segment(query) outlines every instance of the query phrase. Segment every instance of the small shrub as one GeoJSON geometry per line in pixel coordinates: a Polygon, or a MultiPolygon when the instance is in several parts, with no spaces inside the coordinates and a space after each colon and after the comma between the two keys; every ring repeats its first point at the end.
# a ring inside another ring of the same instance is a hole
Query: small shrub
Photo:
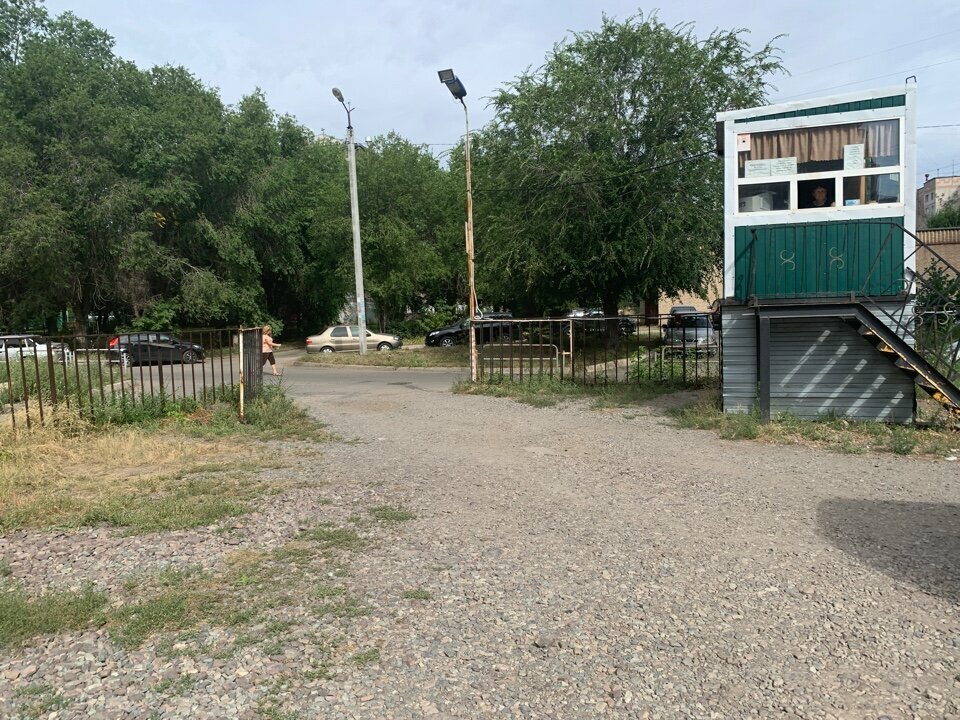
{"type": "Polygon", "coordinates": [[[908,455],[912,454],[917,446],[917,439],[915,435],[911,430],[897,426],[893,426],[889,440],[889,447],[892,452],[899,455],[908,455]]]}

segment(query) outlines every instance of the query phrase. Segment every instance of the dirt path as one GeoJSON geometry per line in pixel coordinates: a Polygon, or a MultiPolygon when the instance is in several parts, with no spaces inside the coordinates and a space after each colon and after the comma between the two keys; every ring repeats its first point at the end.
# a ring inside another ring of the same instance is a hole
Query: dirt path
{"type": "MultiPolygon", "coordinates": [[[[307,570],[363,599],[369,612],[353,617],[317,616],[315,602],[304,596],[283,610],[292,630],[275,653],[243,652],[223,663],[202,650],[188,659],[160,657],[153,643],[118,660],[107,639],[89,634],[32,648],[0,661],[0,699],[40,676],[52,688],[66,687],[64,657],[77,642],[107,655],[97,668],[102,706],[172,717],[474,718],[705,717],[920,718],[960,716],[960,474],[955,464],[881,456],[849,456],[802,448],[719,441],[711,433],[673,428],[656,407],[598,412],[581,406],[538,409],[499,399],[452,395],[407,373],[290,369],[291,389],[305,406],[344,438],[291,470],[325,482],[271,499],[233,533],[194,530],[190,554],[215,570],[230,552],[280,544],[317,519],[361,527],[377,543],[336,566],[319,557],[307,570]],[[309,633],[320,633],[336,647],[327,678],[309,674],[309,633]],[[417,518],[392,525],[364,526],[355,516],[377,506],[410,509],[417,518]],[[203,678],[176,697],[148,688],[159,678],[180,676],[196,667],[203,678]],[[149,687],[130,700],[132,684],[149,687]]],[[[0,542],[0,553],[16,553],[15,572],[23,581],[74,582],[92,567],[49,577],[27,552],[64,538],[20,537],[21,549],[0,542]]],[[[63,694],[71,701],[59,718],[97,709],[94,691],[81,682],[63,694]]],[[[164,562],[186,562],[175,541],[164,562]]],[[[143,537],[128,540],[133,548],[151,543],[143,537]]]]}

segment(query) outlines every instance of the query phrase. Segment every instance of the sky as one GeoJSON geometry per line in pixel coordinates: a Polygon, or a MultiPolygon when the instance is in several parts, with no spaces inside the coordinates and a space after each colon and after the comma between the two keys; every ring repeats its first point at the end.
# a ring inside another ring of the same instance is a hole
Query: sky
{"type": "Polygon", "coordinates": [[[730,3],[707,0],[672,0],[661,7],[618,0],[449,0],[445,3],[410,0],[273,0],[45,0],[50,14],[70,11],[112,34],[117,54],[145,69],[158,65],[183,65],[231,105],[260,87],[274,111],[292,116],[318,134],[345,135],[346,114],[330,91],[337,86],[355,109],[351,118],[359,139],[395,131],[412,142],[428,144],[437,156],[454,145],[465,130],[463,112],[436,76],[439,69],[452,68],[466,87],[471,126],[478,127],[493,118],[486,99],[524,71],[539,67],[552,47],[574,33],[599,29],[603,14],[621,21],[638,13],[655,14],[668,25],[693,22],[695,35],[704,37],[714,30],[747,29],[749,42],[758,48],[775,38],[789,75],[772,78],[771,102],[811,98],[903,83],[908,75],[918,77],[918,176],[960,174],[960,4],[957,0],[918,0],[907,2],[852,0],[730,3]]]}

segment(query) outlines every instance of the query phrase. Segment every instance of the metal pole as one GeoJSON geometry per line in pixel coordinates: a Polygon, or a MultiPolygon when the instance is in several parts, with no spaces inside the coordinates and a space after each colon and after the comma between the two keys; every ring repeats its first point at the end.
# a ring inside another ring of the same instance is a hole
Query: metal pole
{"type": "Polygon", "coordinates": [[[475,322],[477,310],[474,276],[474,230],[473,219],[470,138],[469,119],[467,106],[461,97],[460,101],[464,109],[465,117],[465,160],[467,193],[466,197],[467,213],[466,244],[469,294],[469,316],[471,320],[469,341],[470,349],[470,369],[472,382],[477,382],[478,368],[478,359],[476,339],[476,327],[475,322]]]}
{"type": "Polygon", "coordinates": [[[350,117],[351,110],[347,108],[348,121],[347,134],[348,146],[348,159],[353,241],[354,249],[356,298],[358,323],[360,335],[359,353],[365,355],[367,348],[365,299],[364,295],[362,261],[356,168],[356,161],[354,135],[350,117]]]}

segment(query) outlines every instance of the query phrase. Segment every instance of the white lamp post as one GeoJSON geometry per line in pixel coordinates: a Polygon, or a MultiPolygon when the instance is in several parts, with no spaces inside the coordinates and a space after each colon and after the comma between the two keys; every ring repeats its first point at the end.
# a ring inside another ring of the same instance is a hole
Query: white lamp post
{"type": "Polygon", "coordinates": [[[360,336],[359,341],[359,354],[365,354],[367,347],[366,318],[362,263],[356,170],[356,162],[354,137],[351,119],[351,113],[353,108],[347,105],[341,92],[338,88],[333,88],[332,92],[334,96],[343,106],[346,111],[348,123],[347,128],[348,163],[354,254],[357,315],[360,336]]]}

